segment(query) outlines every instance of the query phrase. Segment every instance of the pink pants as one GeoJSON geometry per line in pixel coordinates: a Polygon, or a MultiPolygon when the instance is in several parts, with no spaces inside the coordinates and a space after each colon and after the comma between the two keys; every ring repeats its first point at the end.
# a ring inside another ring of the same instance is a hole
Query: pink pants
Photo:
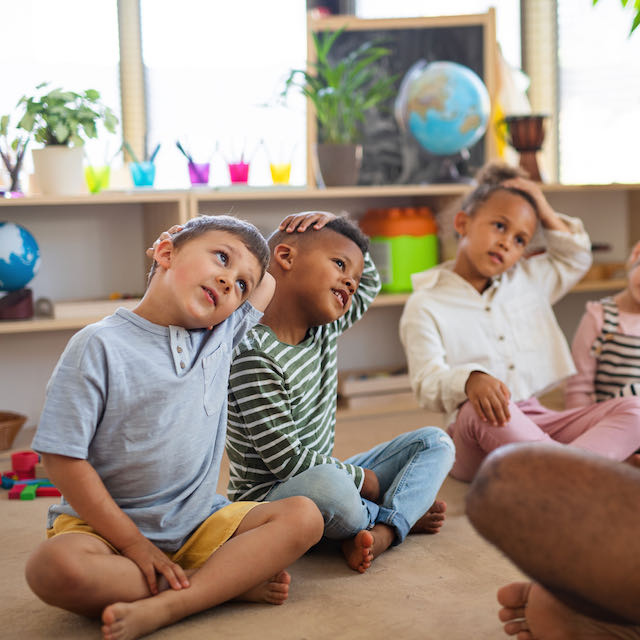
{"type": "Polygon", "coordinates": [[[616,398],[584,407],[560,411],[554,411],[542,406],[535,397],[518,403],[509,402],[510,421],[502,427],[494,426],[480,418],[469,401],[463,404],[454,423],[449,426],[448,431],[456,447],[456,457],[450,476],[470,483],[484,459],[491,451],[506,444],[519,442],[552,441],[573,446],[599,454],[607,458],[620,461],[624,460],[640,448],[640,397],[616,398]]]}

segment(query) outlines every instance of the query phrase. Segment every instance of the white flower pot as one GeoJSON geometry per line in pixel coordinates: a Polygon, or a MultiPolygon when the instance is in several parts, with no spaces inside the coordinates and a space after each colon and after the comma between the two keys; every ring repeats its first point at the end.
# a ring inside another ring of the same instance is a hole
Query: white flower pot
{"type": "Polygon", "coordinates": [[[80,146],[72,148],[64,146],[48,146],[41,149],[33,149],[32,154],[34,166],[34,172],[38,190],[42,194],[47,195],[76,194],[87,193],[87,187],[83,170],[83,150],[80,146]]]}

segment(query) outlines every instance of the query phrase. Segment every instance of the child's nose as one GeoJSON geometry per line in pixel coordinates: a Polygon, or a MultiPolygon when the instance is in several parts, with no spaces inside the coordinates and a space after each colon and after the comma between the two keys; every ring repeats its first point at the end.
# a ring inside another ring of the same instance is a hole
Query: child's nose
{"type": "Polygon", "coordinates": [[[221,286],[226,293],[230,290],[230,285],[226,278],[223,276],[218,277],[218,281],[221,286]]]}

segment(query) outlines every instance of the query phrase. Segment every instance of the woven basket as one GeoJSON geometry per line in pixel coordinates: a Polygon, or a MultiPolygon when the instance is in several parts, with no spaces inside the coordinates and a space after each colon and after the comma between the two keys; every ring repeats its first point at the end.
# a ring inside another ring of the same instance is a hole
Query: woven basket
{"type": "Polygon", "coordinates": [[[26,421],[27,417],[17,413],[4,411],[0,411],[0,450],[10,449],[16,436],[23,425],[26,421]]]}

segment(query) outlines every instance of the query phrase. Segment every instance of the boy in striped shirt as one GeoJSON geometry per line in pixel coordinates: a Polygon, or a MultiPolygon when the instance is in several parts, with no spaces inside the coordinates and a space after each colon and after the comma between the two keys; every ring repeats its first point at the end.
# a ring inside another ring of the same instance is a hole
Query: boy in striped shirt
{"type": "Polygon", "coordinates": [[[435,497],[454,460],[454,447],[446,433],[435,427],[425,427],[403,435],[343,461],[333,457],[337,387],[337,337],[361,317],[380,290],[380,279],[368,252],[368,240],[355,224],[325,212],[304,212],[286,217],[269,240],[271,259],[269,270],[276,280],[276,292],[260,323],[251,329],[235,349],[229,383],[229,414],[226,447],[230,462],[229,497],[233,500],[275,500],[300,494],[312,498],[324,516],[324,536],[340,540],[348,566],[363,573],[375,557],[392,545],[400,544],[410,531],[436,533],[442,524],[446,505],[435,497]]]}

